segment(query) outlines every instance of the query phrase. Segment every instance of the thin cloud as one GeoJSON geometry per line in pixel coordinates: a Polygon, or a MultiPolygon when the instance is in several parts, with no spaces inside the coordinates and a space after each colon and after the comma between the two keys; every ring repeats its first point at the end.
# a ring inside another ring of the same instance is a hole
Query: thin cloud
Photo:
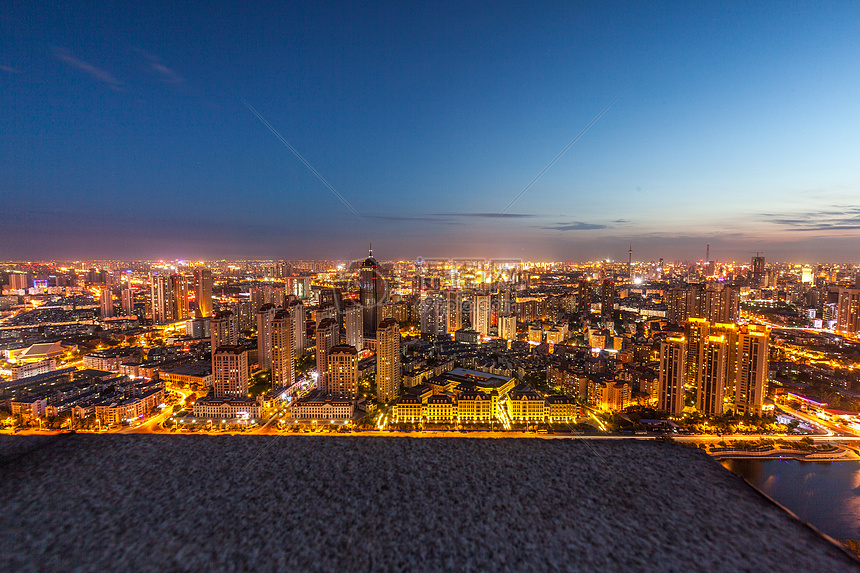
{"type": "Polygon", "coordinates": [[[185,79],[173,70],[164,64],[159,56],[150,53],[142,49],[137,48],[134,50],[146,59],[151,69],[160,75],[162,80],[166,83],[173,84],[180,84],[185,82],[185,79]]]}
{"type": "Polygon", "coordinates": [[[4,65],[0,65],[0,71],[3,71],[9,73],[17,74],[22,73],[18,70],[12,67],[4,65]]]}
{"type": "Polygon", "coordinates": [[[518,219],[531,218],[537,216],[532,214],[510,213],[501,214],[495,213],[431,213],[423,216],[378,215],[370,215],[368,218],[392,221],[413,221],[434,223],[452,225],[459,225],[466,224],[461,220],[468,219],[490,219],[499,218],[518,219]]]}
{"type": "Polygon", "coordinates": [[[591,230],[607,229],[609,226],[602,224],[596,224],[579,221],[574,221],[570,223],[565,223],[549,226],[539,227],[542,229],[558,231],[568,231],[591,230]]]}
{"type": "Polygon", "coordinates": [[[89,75],[98,81],[107,85],[112,89],[119,91],[122,89],[123,83],[121,82],[108,72],[76,57],[67,49],[62,48],[54,48],[54,54],[57,59],[89,75]]]}
{"type": "Polygon", "coordinates": [[[787,228],[785,230],[794,232],[815,231],[839,231],[860,229],[860,206],[848,205],[843,206],[835,205],[824,210],[801,213],[784,213],[780,214],[770,213],[762,214],[763,221],[787,228]]]}

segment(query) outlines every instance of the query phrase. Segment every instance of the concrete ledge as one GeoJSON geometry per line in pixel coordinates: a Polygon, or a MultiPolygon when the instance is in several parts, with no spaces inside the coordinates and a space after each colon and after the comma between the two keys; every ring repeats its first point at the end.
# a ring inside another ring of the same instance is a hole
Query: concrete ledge
{"type": "MultiPolygon", "coordinates": [[[[380,437],[65,435],[0,464],[0,569],[5,571],[68,570],[198,571],[202,570],[375,571],[553,571],[633,570],[637,571],[860,570],[855,560],[756,492],[701,451],[676,444],[638,441],[392,438],[380,437]]],[[[4,440],[29,440],[19,436],[0,436],[4,440]]]]}

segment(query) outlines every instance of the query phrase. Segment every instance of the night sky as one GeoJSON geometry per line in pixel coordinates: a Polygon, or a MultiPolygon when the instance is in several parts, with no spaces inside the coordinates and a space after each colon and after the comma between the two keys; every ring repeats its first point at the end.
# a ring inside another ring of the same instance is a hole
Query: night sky
{"type": "Polygon", "coordinates": [[[378,258],[494,257],[553,260],[624,259],[631,241],[636,259],[699,260],[710,242],[712,259],[748,260],[752,251],[763,251],[768,260],[827,261],[860,260],[860,2],[559,3],[369,2],[240,4],[226,11],[222,3],[89,2],[6,2],[0,20],[0,258],[359,258],[372,240],[378,258]],[[613,100],[607,112],[504,213],[498,214],[613,100]],[[356,215],[247,107],[243,98],[360,214],[356,215]]]}

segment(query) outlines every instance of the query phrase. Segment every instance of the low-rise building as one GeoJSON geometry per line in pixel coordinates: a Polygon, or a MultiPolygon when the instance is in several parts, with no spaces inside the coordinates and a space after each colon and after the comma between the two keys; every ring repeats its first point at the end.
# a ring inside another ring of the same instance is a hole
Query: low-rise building
{"type": "Polygon", "coordinates": [[[355,413],[355,401],[351,398],[327,395],[320,390],[316,390],[303,397],[296,400],[291,407],[291,415],[294,420],[340,421],[350,421],[355,413]]]}
{"type": "Polygon", "coordinates": [[[216,421],[231,421],[235,420],[252,421],[260,420],[262,412],[262,400],[252,398],[205,396],[195,401],[192,413],[193,417],[216,421]]]}

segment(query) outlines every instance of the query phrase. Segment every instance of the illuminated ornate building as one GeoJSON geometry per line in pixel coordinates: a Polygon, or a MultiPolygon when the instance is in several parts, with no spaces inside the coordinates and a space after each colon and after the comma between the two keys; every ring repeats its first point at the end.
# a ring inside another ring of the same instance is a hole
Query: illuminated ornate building
{"type": "Polygon", "coordinates": [[[379,270],[379,264],[372,254],[372,249],[370,249],[368,258],[362,264],[359,271],[359,288],[360,296],[359,300],[363,310],[363,327],[365,335],[374,335],[380,320],[379,306],[386,301],[386,283],[379,270]]]}

